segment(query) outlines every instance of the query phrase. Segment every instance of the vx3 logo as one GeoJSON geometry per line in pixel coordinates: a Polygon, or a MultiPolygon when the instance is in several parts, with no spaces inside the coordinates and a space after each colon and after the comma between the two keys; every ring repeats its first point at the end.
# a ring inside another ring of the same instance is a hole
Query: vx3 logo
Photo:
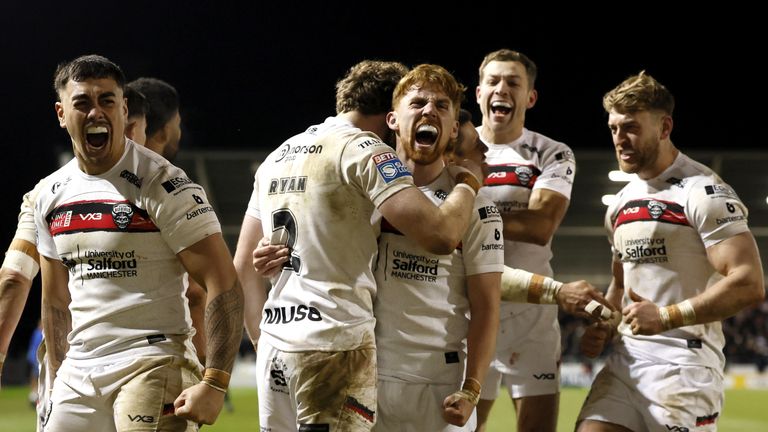
{"type": "Polygon", "coordinates": [[[154,416],[132,415],[128,414],[128,416],[131,422],[144,423],[153,423],[156,421],[155,420],[154,416]]]}
{"type": "Polygon", "coordinates": [[[554,380],[555,378],[555,374],[553,373],[543,373],[539,374],[534,374],[533,377],[538,380],[554,380]]]}

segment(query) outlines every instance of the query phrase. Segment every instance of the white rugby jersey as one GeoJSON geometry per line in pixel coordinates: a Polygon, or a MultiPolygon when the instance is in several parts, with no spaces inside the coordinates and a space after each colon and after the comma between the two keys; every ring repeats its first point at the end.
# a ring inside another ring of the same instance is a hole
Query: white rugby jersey
{"type": "MultiPolygon", "coordinates": [[[[570,148],[563,143],[555,141],[543,135],[524,128],[521,137],[508,144],[496,144],[486,143],[489,149],[485,156],[490,172],[479,194],[491,199],[503,215],[512,214],[516,211],[527,209],[532,190],[541,188],[555,191],[570,199],[572,187],[576,169],[574,156],[570,148]]],[[[551,277],[554,273],[549,262],[552,258],[551,241],[544,246],[531,243],[505,240],[505,262],[508,266],[551,277]]],[[[502,302],[501,318],[516,314],[536,305],[502,302]]],[[[481,130],[481,126],[477,126],[478,134],[481,130]]]]}
{"type": "MultiPolygon", "coordinates": [[[[630,288],[639,295],[660,306],[673,305],[700,293],[721,278],[707,259],[706,248],[735,235],[748,231],[747,220],[748,211],[734,191],[709,168],[680,153],[672,165],[657,177],[646,181],[637,178],[626,185],[617,196],[617,201],[608,208],[605,220],[615,259],[623,264],[625,290],[623,305],[630,304],[628,293],[630,288]]],[[[724,339],[720,321],[675,329],[652,336],[633,335],[627,324],[621,324],[619,330],[622,335],[618,350],[625,350],[633,356],[666,363],[698,365],[722,369],[724,365],[724,339]]]]}
{"type": "Polygon", "coordinates": [[[191,328],[183,281],[184,269],[175,254],[220,230],[220,225],[203,189],[191,181],[181,169],[174,166],[161,156],[127,139],[124,154],[114,167],[101,175],[89,175],[81,171],[75,158],[48,178],[35,203],[35,219],[39,237],[38,250],[41,255],[62,261],[69,269],[69,289],[71,296],[72,331],[68,337],[70,347],[67,357],[82,366],[103,363],[118,356],[123,359],[130,348],[130,355],[164,354],[168,348],[162,342],[170,337],[187,343],[191,328]]]}
{"type": "Polygon", "coordinates": [[[37,244],[37,237],[34,216],[34,203],[45,182],[44,180],[40,180],[31,191],[27,192],[24,196],[20,208],[20,212],[18,216],[17,230],[13,238],[25,240],[33,244],[37,244]]]}
{"type": "MultiPolygon", "coordinates": [[[[374,310],[377,319],[376,334],[379,378],[383,380],[391,379],[427,383],[460,383],[463,377],[467,351],[466,343],[469,321],[469,303],[465,276],[503,271],[503,256],[502,221],[497,209],[487,198],[477,196],[470,226],[458,248],[449,255],[436,255],[426,251],[413,241],[408,239],[386,221],[382,220],[379,244],[379,255],[375,272],[378,289],[374,310]]],[[[440,205],[455,186],[455,182],[446,169],[431,184],[419,187],[435,205],[440,205]]]]}
{"type": "Polygon", "coordinates": [[[373,210],[395,193],[413,185],[412,177],[391,148],[373,134],[362,131],[343,119],[333,117],[289,139],[267,157],[255,175],[254,188],[246,214],[261,220],[266,237],[279,228],[286,230],[292,255],[279,281],[271,290],[265,305],[260,329],[271,345],[283,351],[293,352],[314,350],[335,351],[374,347],[373,299],[376,289],[372,268],[377,248],[378,231],[370,223],[373,210]]]}

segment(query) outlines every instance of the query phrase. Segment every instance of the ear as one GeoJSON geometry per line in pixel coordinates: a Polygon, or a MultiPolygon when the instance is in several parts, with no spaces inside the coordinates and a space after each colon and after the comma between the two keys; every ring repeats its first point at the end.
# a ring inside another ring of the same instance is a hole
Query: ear
{"type": "Polygon", "coordinates": [[[477,104],[480,105],[480,94],[481,90],[479,84],[476,88],[475,97],[477,104]]]}
{"type": "Polygon", "coordinates": [[[538,97],[538,94],[536,89],[532,89],[529,93],[528,97],[528,101],[525,109],[529,109],[533,107],[537,101],[538,97]]]}
{"type": "Polygon", "coordinates": [[[459,124],[458,120],[455,120],[451,131],[450,137],[454,140],[458,137],[459,125],[459,124]]]}
{"type": "Polygon", "coordinates": [[[399,130],[399,127],[397,121],[397,114],[393,111],[391,111],[387,113],[386,117],[386,121],[387,125],[391,130],[395,131],[399,130]]]}
{"type": "Polygon", "coordinates": [[[63,105],[61,102],[56,102],[55,105],[55,109],[59,122],[60,127],[62,128],[66,128],[63,105]]]}
{"type": "Polygon", "coordinates": [[[664,115],[661,120],[662,124],[661,125],[661,139],[664,140],[669,138],[671,134],[673,127],[673,121],[672,117],[668,115],[664,115]]]}

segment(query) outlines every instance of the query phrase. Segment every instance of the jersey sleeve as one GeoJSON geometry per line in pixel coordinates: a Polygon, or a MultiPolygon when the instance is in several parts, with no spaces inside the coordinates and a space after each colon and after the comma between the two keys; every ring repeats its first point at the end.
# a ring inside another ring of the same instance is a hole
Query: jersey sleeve
{"type": "Polygon", "coordinates": [[[261,217],[259,205],[259,188],[258,181],[259,175],[258,171],[262,168],[260,166],[256,173],[254,176],[253,190],[251,196],[249,200],[245,214],[261,221],[261,217]]]}
{"type": "Polygon", "coordinates": [[[368,196],[377,208],[388,198],[401,190],[413,185],[413,180],[410,172],[398,157],[393,149],[373,134],[361,133],[354,136],[347,144],[341,156],[341,173],[344,180],[357,188],[363,193],[368,196]]]}
{"type": "Polygon", "coordinates": [[[749,230],[747,222],[748,210],[731,187],[715,177],[709,177],[692,183],[686,206],[686,215],[690,223],[698,232],[704,244],[707,248],[733,236],[749,230]]]}
{"type": "Polygon", "coordinates": [[[189,179],[182,169],[169,164],[160,168],[160,172],[150,180],[146,190],[146,202],[147,210],[160,231],[163,238],[172,250],[177,253],[191,246],[197,242],[213,234],[221,232],[220,224],[213,208],[210,204],[203,188],[189,179]]]}
{"type": "Polygon", "coordinates": [[[548,189],[559,193],[570,199],[576,168],[575,158],[569,147],[564,144],[559,144],[546,153],[543,158],[541,169],[542,171],[534,185],[534,189],[548,189]]]}
{"type": "Polygon", "coordinates": [[[25,240],[33,244],[37,244],[37,232],[34,217],[34,204],[37,197],[45,182],[45,181],[41,179],[33,189],[25,194],[21,203],[16,232],[13,239],[18,239],[25,240]]]}
{"type": "Polygon", "coordinates": [[[466,275],[470,275],[495,272],[503,273],[504,263],[504,244],[502,235],[503,225],[500,213],[492,201],[479,195],[475,200],[475,209],[471,221],[470,228],[462,241],[462,254],[466,275]]]}

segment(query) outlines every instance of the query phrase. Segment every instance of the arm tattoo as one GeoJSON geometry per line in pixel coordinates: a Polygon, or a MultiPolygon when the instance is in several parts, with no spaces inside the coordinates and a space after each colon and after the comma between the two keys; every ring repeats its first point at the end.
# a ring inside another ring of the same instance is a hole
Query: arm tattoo
{"type": "Polygon", "coordinates": [[[237,280],[234,286],[229,290],[212,299],[207,306],[205,312],[205,327],[208,340],[206,358],[206,367],[216,368],[231,373],[242,336],[243,324],[243,294],[237,280]]]}
{"type": "Polygon", "coordinates": [[[44,309],[45,315],[43,321],[46,338],[46,344],[51,370],[55,373],[58,369],[65,358],[69,347],[67,339],[67,335],[71,330],[72,324],[70,311],[67,309],[61,309],[47,303],[44,309]]]}

